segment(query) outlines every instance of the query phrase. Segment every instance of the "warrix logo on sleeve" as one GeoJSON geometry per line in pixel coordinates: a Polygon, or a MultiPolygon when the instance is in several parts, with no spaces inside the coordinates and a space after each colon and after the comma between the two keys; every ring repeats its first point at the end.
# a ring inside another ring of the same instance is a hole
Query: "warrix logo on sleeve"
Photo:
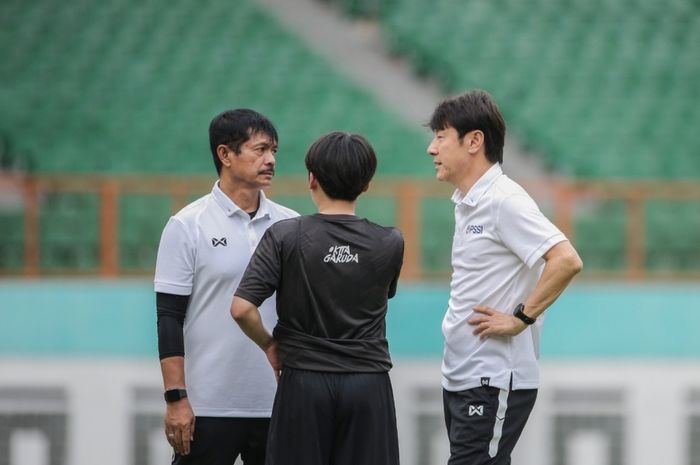
{"type": "Polygon", "coordinates": [[[349,245],[338,245],[336,246],[332,246],[329,248],[329,252],[324,258],[325,263],[331,262],[336,263],[347,263],[352,262],[359,263],[357,252],[353,254],[350,249],[349,245]]]}

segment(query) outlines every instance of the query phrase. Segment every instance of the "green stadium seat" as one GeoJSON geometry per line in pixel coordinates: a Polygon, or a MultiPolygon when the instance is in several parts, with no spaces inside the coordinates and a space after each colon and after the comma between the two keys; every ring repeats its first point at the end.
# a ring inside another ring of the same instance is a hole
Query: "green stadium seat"
{"type": "Polygon", "coordinates": [[[396,210],[396,203],[393,198],[379,197],[371,197],[366,194],[359,198],[358,204],[356,212],[358,216],[366,218],[369,220],[385,226],[398,226],[398,219],[395,214],[396,210]]]}
{"type": "Polygon", "coordinates": [[[94,270],[98,268],[99,262],[99,225],[98,200],[95,195],[77,194],[53,194],[46,197],[40,206],[39,221],[41,226],[39,239],[40,261],[41,267],[49,270],[54,269],[62,271],[68,269],[94,270]]]}
{"type": "Polygon", "coordinates": [[[450,269],[451,263],[451,248],[454,229],[454,204],[446,199],[427,198],[421,204],[421,250],[422,268],[429,272],[442,271],[450,269]]]}
{"type": "Polygon", "coordinates": [[[688,202],[683,203],[655,201],[648,204],[646,210],[647,219],[646,226],[646,241],[648,253],[647,264],[651,269],[666,271],[697,271],[700,267],[700,252],[698,245],[700,238],[700,205],[688,202]],[[687,221],[677,221],[682,217],[687,221]]]}
{"type": "Polygon", "coordinates": [[[120,197],[119,210],[119,268],[125,270],[133,269],[137,270],[154,268],[157,250],[161,233],[171,213],[171,201],[169,197],[149,195],[124,195],[120,197]]]}
{"type": "Polygon", "coordinates": [[[24,212],[13,209],[4,209],[0,211],[0,231],[2,231],[2,240],[0,240],[0,268],[14,271],[18,271],[22,269],[24,265],[24,212]]]}
{"type": "Polygon", "coordinates": [[[586,212],[582,212],[576,220],[575,229],[575,245],[587,269],[594,271],[619,271],[625,268],[625,236],[624,205],[619,202],[611,202],[586,212]]]}

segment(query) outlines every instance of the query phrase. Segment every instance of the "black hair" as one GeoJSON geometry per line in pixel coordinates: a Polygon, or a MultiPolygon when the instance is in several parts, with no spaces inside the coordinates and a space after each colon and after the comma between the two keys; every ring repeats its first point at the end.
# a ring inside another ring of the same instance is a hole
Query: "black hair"
{"type": "Polygon", "coordinates": [[[506,128],[505,122],[495,101],[488,92],[481,90],[471,90],[460,96],[443,101],[435,109],[428,124],[433,131],[444,130],[449,126],[455,128],[461,140],[468,131],[481,130],[484,134],[486,156],[489,161],[503,163],[503,150],[506,128]]]}
{"type": "Polygon", "coordinates": [[[241,145],[248,141],[253,134],[263,133],[270,137],[277,144],[278,138],[276,129],[270,120],[263,115],[253,110],[247,109],[226,110],[215,117],[214,117],[209,126],[209,137],[210,147],[217,173],[221,173],[222,164],[217,153],[217,147],[222,144],[227,146],[237,154],[240,153],[240,149],[241,145]]]}
{"type": "Polygon", "coordinates": [[[369,142],[361,135],[342,132],[332,132],[317,139],[308,149],[305,159],[305,164],[308,171],[313,174],[326,194],[333,199],[353,201],[366,189],[376,170],[377,162],[374,150],[369,142]]]}

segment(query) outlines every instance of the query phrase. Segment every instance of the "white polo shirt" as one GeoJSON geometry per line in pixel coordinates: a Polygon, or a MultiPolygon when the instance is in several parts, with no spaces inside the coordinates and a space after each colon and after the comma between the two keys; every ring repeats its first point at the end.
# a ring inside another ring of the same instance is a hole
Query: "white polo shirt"
{"type": "Polygon", "coordinates": [[[486,385],[508,390],[512,374],[513,389],[533,389],[539,386],[539,340],[543,317],[515,337],[490,337],[483,341],[473,334],[474,327],[466,322],[474,315],[473,306],[485,305],[506,313],[512,313],[517,304],[524,302],[533,289],[541,274],[544,264],[543,256],[552,246],[567,239],[541,212],[535,203],[523,188],[503,174],[501,166],[497,163],[488,170],[466,194],[458,190],[451,197],[455,205],[455,229],[452,252],[453,270],[448,308],[442,326],[445,343],[442,371],[444,388],[449,391],[459,391],[486,385]]]}
{"type": "MultiPolygon", "coordinates": [[[[268,227],[282,219],[298,216],[296,212],[268,200],[261,191],[259,209],[253,220],[219,188],[218,181],[210,193],[188,205],[169,220],[163,231],[158,252],[154,283],[155,291],[179,295],[191,295],[184,324],[185,378],[189,400],[196,416],[233,417],[269,417],[276,388],[274,375],[263,351],[242,332],[230,315],[232,298],[254,250],[268,227]]],[[[275,295],[261,304],[260,311],[266,328],[271,331],[276,323],[275,295]]]]}

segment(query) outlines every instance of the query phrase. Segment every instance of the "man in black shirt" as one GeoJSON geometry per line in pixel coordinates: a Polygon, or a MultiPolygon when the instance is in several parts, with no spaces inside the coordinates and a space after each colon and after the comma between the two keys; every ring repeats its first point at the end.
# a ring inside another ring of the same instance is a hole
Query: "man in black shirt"
{"type": "Polygon", "coordinates": [[[355,216],[356,198],[367,189],[376,168],[376,157],[370,144],[359,135],[335,132],[320,138],[310,147],[305,159],[312,198],[320,213],[278,222],[266,231],[249,264],[234,297],[230,312],[244,332],[264,350],[275,372],[280,378],[270,426],[266,464],[271,465],[398,465],[398,444],[393,396],[388,371],[392,366],[385,334],[385,319],[388,298],[394,296],[403,258],[403,238],[397,229],[383,227],[355,216]],[[272,336],[263,328],[257,307],[276,291],[278,322],[272,336]]]}

